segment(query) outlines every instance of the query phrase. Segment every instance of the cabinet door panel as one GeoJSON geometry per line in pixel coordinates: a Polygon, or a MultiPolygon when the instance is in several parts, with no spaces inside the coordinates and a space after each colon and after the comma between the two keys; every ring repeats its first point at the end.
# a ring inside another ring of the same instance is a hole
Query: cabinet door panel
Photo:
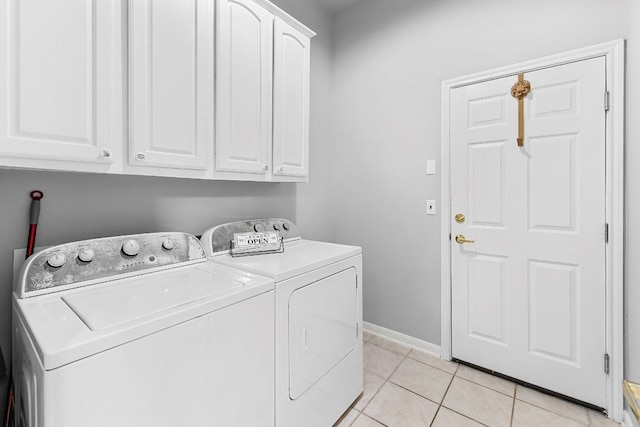
{"type": "Polygon", "coordinates": [[[212,92],[212,73],[207,71],[212,57],[211,46],[207,39],[208,30],[212,24],[210,17],[210,0],[138,0],[130,3],[130,157],[130,163],[136,165],[196,169],[205,169],[207,162],[207,134],[212,92]]]}
{"type": "Polygon", "coordinates": [[[273,16],[260,6],[250,0],[220,0],[218,3],[216,100],[217,109],[216,170],[220,171],[243,172],[264,174],[268,173],[270,159],[272,112],[273,16]]]}
{"type": "Polygon", "coordinates": [[[8,0],[0,12],[0,19],[5,29],[0,37],[0,52],[4,65],[0,69],[0,156],[53,160],[80,161],[101,164],[96,170],[106,170],[112,162],[108,151],[121,135],[121,120],[117,117],[121,76],[118,72],[116,35],[121,26],[115,2],[110,0],[58,0],[54,1],[22,0],[8,0]]]}
{"type": "Polygon", "coordinates": [[[274,93],[273,166],[275,175],[300,176],[308,176],[309,112],[310,39],[280,19],[276,17],[274,32],[274,93]]]}

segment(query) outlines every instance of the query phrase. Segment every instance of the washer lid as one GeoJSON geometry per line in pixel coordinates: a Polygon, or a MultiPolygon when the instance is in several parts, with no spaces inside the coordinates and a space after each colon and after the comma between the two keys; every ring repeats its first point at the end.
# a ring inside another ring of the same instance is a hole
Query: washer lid
{"type": "Polygon", "coordinates": [[[235,258],[228,255],[222,255],[210,258],[217,262],[257,274],[273,278],[277,282],[282,281],[331,264],[362,253],[362,249],[360,247],[305,240],[291,242],[285,242],[284,253],[248,256],[235,258]]]}
{"type": "Polygon", "coordinates": [[[125,281],[106,287],[94,287],[82,292],[60,297],[90,329],[95,331],[110,328],[174,309],[201,299],[213,297],[217,294],[224,294],[235,288],[243,287],[243,283],[233,280],[211,280],[210,273],[196,269],[191,269],[178,275],[170,273],[131,281],[125,281]]]}
{"type": "Polygon", "coordinates": [[[20,300],[14,293],[14,308],[19,320],[25,326],[45,369],[50,370],[171,327],[273,289],[273,280],[207,262],[199,265],[177,268],[104,283],[90,287],[80,288],[20,300]]]}

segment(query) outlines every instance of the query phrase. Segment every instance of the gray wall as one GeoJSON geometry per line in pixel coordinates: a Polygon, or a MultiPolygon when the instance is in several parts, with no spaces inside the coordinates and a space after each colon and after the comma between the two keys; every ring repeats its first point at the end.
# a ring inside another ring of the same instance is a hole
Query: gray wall
{"type": "Polygon", "coordinates": [[[310,128],[311,132],[310,161],[311,175],[310,182],[296,186],[296,202],[297,224],[306,238],[331,241],[333,236],[332,221],[331,165],[333,157],[332,148],[333,138],[332,129],[331,94],[333,49],[332,24],[332,17],[319,6],[317,0],[271,0],[277,5],[304,23],[318,34],[312,39],[311,69],[311,89],[310,128]]]}
{"type": "Polygon", "coordinates": [[[333,160],[335,231],[336,239],[361,244],[364,254],[364,315],[366,321],[436,344],[440,344],[440,216],[426,216],[425,211],[426,199],[440,199],[440,176],[426,176],[426,160],[440,157],[441,82],[447,79],[624,37],[627,31],[628,1],[613,0],[519,0],[487,0],[480,2],[464,0],[366,0],[340,13],[334,18],[334,123],[336,136],[333,160]]]}
{"type": "MultiPolygon", "coordinates": [[[[39,189],[45,192],[37,237],[37,245],[52,245],[81,239],[122,234],[174,230],[200,234],[209,226],[237,219],[271,216],[288,217],[297,223],[305,237],[324,240],[331,240],[330,191],[330,101],[331,17],[309,0],[276,0],[275,3],[318,33],[312,42],[311,97],[311,184],[283,184],[203,181],[184,179],[9,170],[0,170],[0,345],[6,358],[10,358],[12,254],[14,248],[25,247],[28,231],[29,191],[39,189]]],[[[0,405],[5,403],[6,383],[0,380],[0,405]]]]}

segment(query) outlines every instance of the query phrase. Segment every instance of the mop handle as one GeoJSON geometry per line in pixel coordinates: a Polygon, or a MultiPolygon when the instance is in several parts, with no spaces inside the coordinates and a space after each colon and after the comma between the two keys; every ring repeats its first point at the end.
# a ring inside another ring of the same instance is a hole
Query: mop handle
{"type": "Polygon", "coordinates": [[[32,200],[30,210],[30,222],[26,258],[33,254],[35,244],[37,224],[38,222],[40,210],[40,201],[44,195],[41,191],[36,190],[29,193],[32,200]]]}

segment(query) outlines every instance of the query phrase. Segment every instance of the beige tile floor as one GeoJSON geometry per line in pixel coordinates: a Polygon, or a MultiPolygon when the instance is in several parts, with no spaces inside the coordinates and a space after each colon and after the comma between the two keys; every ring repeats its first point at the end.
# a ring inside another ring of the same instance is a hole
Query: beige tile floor
{"type": "Polygon", "coordinates": [[[364,394],[334,427],[424,427],[476,427],[480,426],[499,427],[571,427],[576,426],[611,427],[620,426],[602,415],[587,409],[515,384],[511,382],[456,363],[443,361],[434,356],[365,332],[364,359],[364,394]]]}

